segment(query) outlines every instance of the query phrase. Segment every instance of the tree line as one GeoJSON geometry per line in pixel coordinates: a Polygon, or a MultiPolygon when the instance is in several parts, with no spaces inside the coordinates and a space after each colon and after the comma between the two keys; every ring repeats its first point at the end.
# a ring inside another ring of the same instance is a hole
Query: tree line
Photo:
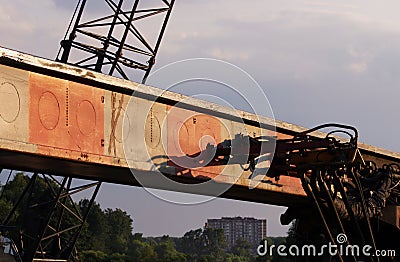
{"type": "MultiPolygon", "coordinates": [[[[222,229],[202,228],[188,231],[181,237],[170,237],[166,235],[161,237],[144,237],[139,233],[133,233],[133,221],[129,214],[118,208],[112,209],[108,208],[103,210],[96,201],[92,207],[76,244],[79,260],[84,261],[98,261],[102,262],[111,261],[165,262],[243,262],[270,261],[285,261],[281,258],[267,257],[258,257],[253,247],[244,239],[239,239],[232,248],[227,249],[227,243],[222,229]]],[[[13,179],[0,188],[0,221],[3,221],[29,182],[29,177],[22,173],[17,173],[13,179]]],[[[37,178],[35,191],[42,200],[46,200],[51,194],[43,178],[37,178]]],[[[274,244],[278,245],[287,242],[285,237],[267,238],[269,245],[274,244]]],[[[83,199],[76,203],[82,213],[86,211],[89,205],[89,200],[83,199]]],[[[16,217],[11,224],[16,224],[24,222],[17,216],[23,212],[22,206],[16,210],[16,217]]],[[[45,216],[47,214],[30,214],[31,217],[45,216]]],[[[33,212],[46,212],[40,208],[33,212]]]]}

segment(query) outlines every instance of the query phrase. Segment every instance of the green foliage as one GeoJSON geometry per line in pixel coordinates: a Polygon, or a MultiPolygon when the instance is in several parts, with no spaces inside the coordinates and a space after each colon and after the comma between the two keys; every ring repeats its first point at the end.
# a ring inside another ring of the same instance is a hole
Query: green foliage
{"type": "Polygon", "coordinates": [[[236,254],[236,261],[238,257],[239,258],[241,259],[239,261],[243,262],[247,262],[254,261],[255,258],[254,251],[248,241],[242,238],[239,238],[236,242],[234,246],[232,247],[231,251],[235,256],[236,254]]]}
{"type": "Polygon", "coordinates": [[[203,234],[205,239],[206,246],[205,247],[206,253],[211,255],[215,260],[213,261],[223,261],[223,257],[227,246],[226,240],[223,229],[217,229],[207,228],[203,230],[203,234]]]}
{"type": "MultiPolygon", "coordinates": [[[[227,250],[227,245],[223,230],[210,228],[190,230],[180,238],[172,238],[168,236],[153,238],[144,238],[140,233],[132,234],[133,226],[131,217],[124,211],[118,208],[102,210],[98,203],[94,203],[88,215],[86,223],[76,244],[81,261],[96,261],[102,262],[121,261],[154,262],[236,262],[275,261],[290,261],[289,259],[276,257],[256,257],[255,252],[247,241],[243,239],[238,240],[231,250],[227,250]]],[[[3,220],[16,202],[29,181],[29,177],[21,173],[15,176],[7,185],[7,193],[0,200],[0,220],[3,220]]],[[[50,187],[57,189],[58,185],[51,182],[45,182],[39,175],[35,184],[35,189],[32,200],[46,202],[53,193],[50,187]]],[[[34,208],[29,215],[17,216],[23,209],[17,209],[17,214],[11,224],[18,224],[23,219],[28,219],[45,217],[48,213],[47,206],[34,208]]],[[[268,245],[276,245],[298,241],[294,227],[289,230],[289,237],[267,238],[268,245]]],[[[82,199],[77,205],[82,213],[86,213],[90,203],[88,199],[82,199]]],[[[25,198],[21,204],[21,208],[25,208],[29,200],[25,198]]],[[[72,223],[72,216],[66,216],[64,222],[72,223]]],[[[66,202],[67,207],[71,207],[72,203],[66,202]]],[[[37,226],[30,221],[31,227],[37,226]]],[[[2,192],[3,186],[0,190],[2,192]]]]}
{"type": "MultiPolygon", "coordinates": [[[[108,229],[108,222],[105,213],[101,209],[99,204],[94,203],[87,218],[87,222],[85,226],[82,231],[81,235],[77,244],[78,250],[88,250],[93,249],[100,250],[106,253],[107,245],[106,241],[108,229]]],[[[89,205],[89,200],[84,199],[79,202],[79,206],[82,213],[85,213],[89,205]]]]}
{"type": "Polygon", "coordinates": [[[84,250],[80,252],[80,258],[82,261],[89,262],[101,262],[106,261],[107,257],[107,253],[106,255],[104,252],[96,250],[84,250]]]}
{"type": "MultiPolygon", "coordinates": [[[[29,178],[27,177],[22,173],[17,173],[12,181],[11,180],[8,184],[1,187],[1,193],[2,197],[0,200],[0,221],[3,221],[6,217],[13,206],[16,202],[26,186],[28,184],[29,178]]],[[[14,219],[10,221],[15,224],[16,221],[14,219]]],[[[17,210],[16,214],[18,217],[19,211],[19,210],[17,210]]]]}
{"type": "Polygon", "coordinates": [[[158,260],[158,256],[154,249],[154,248],[151,244],[146,242],[147,241],[136,239],[135,239],[130,242],[128,250],[128,256],[134,261],[149,262],[156,261],[158,260]]]}
{"type": "Polygon", "coordinates": [[[114,210],[110,209],[106,209],[105,212],[106,219],[108,223],[107,230],[108,244],[107,246],[110,252],[115,253],[126,253],[127,251],[128,242],[132,234],[133,227],[132,226],[133,221],[127,213],[118,208],[114,210]]]}
{"type": "Polygon", "coordinates": [[[0,221],[3,221],[6,217],[12,208],[12,203],[6,199],[2,198],[1,200],[0,198],[0,221]]]}
{"type": "Polygon", "coordinates": [[[121,262],[128,261],[129,259],[129,257],[125,254],[118,253],[114,253],[109,256],[108,257],[106,261],[113,262],[121,262]]]}
{"type": "Polygon", "coordinates": [[[203,242],[202,231],[203,233],[202,229],[198,229],[196,230],[190,230],[189,232],[185,233],[178,245],[178,249],[184,251],[189,254],[191,255],[191,257],[197,258],[201,256],[200,252],[202,248],[205,244],[203,242]]]}
{"type": "Polygon", "coordinates": [[[157,261],[174,262],[183,262],[187,261],[186,259],[186,255],[183,253],[179,252],[175,249],[175,245],[173,241],[167,236],[163,236],[160,241],[154,248],[155,252],[157,253],[158,259],[157,261]]]}
{"type": "Polygon", "coordinates": [[[208,228],[204,229],[200,229],[192,230],[188,232],[181,238],[176,240],[177,250],[186,254],[187,261],[201,261],[205,262],[212,261],[224,261],[225,251],[227,246],[226,239],[222,229],[215,229],[208,228]]]}

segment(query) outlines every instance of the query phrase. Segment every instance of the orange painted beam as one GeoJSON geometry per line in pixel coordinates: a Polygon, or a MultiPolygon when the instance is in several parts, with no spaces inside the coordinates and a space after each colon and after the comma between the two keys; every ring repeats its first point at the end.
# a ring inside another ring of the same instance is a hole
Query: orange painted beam
{"type": "MultiPolygon", "coordinates": [[[[215,145],[227,139],[232,139],[238,134],[253,136],[275,135],[279,138],[287,138],[306,129],[301,127],[261,117],[248,113],[234,110],[192,98],[127,81],[20,53],[0,48],[0,165],[4,168],[41,172],[136,186],[142,186],[207,195],[216,195],[228,198],[288,206],[306,203],[306,198],[299,179],[282,176],[279,182],[257,177],[249,179],[251,173],[238,163],[208,166],[206,160],[204,166],[198,166],[203,160],[189,156],[205,150],[208,144],[215,145]],[[177,181],[186,184],[209,183],[205,187],[178,186],[167,181],[177,181]],[[183,106],[173,106],[184,100],[183,106]]],[[[366,157],[380,161],[400,162],[399,154],[360,144],[361,149],[366,157]]],[[[314,136],[323,136],[320,132],[314,136]]]]}

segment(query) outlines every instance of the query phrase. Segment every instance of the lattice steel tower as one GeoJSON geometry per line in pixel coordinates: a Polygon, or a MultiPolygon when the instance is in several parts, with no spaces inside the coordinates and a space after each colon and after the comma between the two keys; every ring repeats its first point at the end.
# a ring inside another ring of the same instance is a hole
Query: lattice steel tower
{"type": "Polygon", "coordinates": [[[116,0],[98,0],[94,1],[80,0],[76,8],[65,38],[61,43],[61,47],[57,56],[58,61],[90,69],[107,74],[138,81],[145,82],[155,62],[155,58],[159,49],[175,0],[136,0],[132,1],[116,0]],[[136,69],[135,71],[128,69],[136,69]]]}

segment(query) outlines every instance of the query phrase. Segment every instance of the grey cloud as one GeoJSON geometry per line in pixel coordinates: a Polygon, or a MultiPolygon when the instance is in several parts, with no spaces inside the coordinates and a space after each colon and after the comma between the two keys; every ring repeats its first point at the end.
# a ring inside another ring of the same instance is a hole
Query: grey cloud
{"type": "Polygon", "coordinates": [[[60,8],[62,8],[68,10],[72,12],[75,8],[78,2],[78,0],[53,0],[55,5],[60,8]]]}

